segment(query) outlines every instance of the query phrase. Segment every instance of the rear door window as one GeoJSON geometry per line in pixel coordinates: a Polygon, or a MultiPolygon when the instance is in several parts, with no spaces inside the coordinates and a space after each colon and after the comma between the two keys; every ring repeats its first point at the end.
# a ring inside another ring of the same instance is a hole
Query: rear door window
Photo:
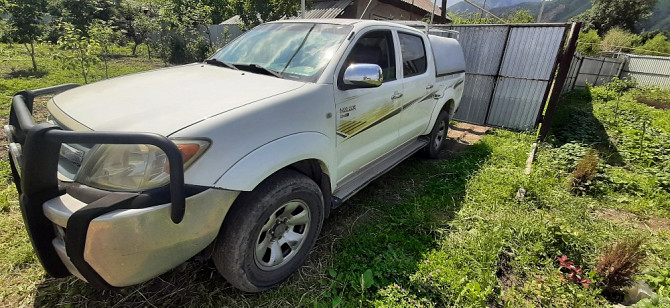
{"type": "Polygon", "coordinates": [[[403,77],[409,77],[424,74],[427,70],[427,60],[425,46],[422,38],[419,36],[411,34],[399,32],[398,35],[401,48],[403,67],[403,77]]]}

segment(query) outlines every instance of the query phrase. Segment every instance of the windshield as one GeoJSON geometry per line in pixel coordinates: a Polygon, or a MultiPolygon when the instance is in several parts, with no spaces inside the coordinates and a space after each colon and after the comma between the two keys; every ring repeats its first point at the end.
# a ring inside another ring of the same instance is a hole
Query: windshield
{"type": "Polygon", "coordinates": [[[351,30],[350,26],[327,24],[299,23],[272,23],[258,26],[227,45],[211,58],[230,64],[240,69],[253,71],[258,73],[258,67],[272,71],[282,78],[313,82],[317,79],[334,54],[336,50],[347,35],[351,30]]]}

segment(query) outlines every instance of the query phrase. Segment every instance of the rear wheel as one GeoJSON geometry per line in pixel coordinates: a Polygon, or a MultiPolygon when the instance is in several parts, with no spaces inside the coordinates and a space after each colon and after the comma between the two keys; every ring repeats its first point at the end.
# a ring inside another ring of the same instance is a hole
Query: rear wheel
{"type": "Polygon", "coordinates": [[[317,184],[301,173],[291,170],[283,170],[267,179],[251,192],[241,195],[229,212],[220,231],[214,253],[213,260],[218,270],[234,287],[247,292],[259,292],[275,286],[285,280],[301,266],[313,246],[320,231],[324,217],[322,194],[317,184]]]}
{"type": "Polygon", "coordinates": [[[444,146],[446,142],[448,130],[449,120],[449,114],[445,111],[441,111],[438,116],[435,123],[433,128],[428,136],[430,140],[424,149],[424,153],[431,158],[439,158],[440,153],[444,146]]]}

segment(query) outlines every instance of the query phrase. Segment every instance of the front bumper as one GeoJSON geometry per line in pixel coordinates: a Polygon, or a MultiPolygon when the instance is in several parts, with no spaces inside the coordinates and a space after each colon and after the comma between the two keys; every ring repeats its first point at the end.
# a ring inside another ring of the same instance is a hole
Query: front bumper
{"type": "MultiPolygon", "coordinates": [[[[137,284],[155,277],[175,267],[195,255],[213,242],[217,235],[226,214],[239,192],[216,189],[208,189],[186,199],[186,210],[183,221],[176,225],[170,221],[170,203],[135,209],[119,209],[94,218],[89,224],[83,249],[84,260],[109,286],[122,287],[137,284]]],[[[75,213],[89,205],[67,194],[44,202],[43,209],[44,215],[56,226],[56,236],[52,241],[58,255],[70,272],[82,279],[87,280],[68,257],[66,244],[67,240],[68,220],[75,213]]]]}
{"type": "Polygon", "coordinates": [[[47,273],[55,277],[64,277],[72,273],[98,287],[120,287],[135,284],[157,276],[193,256],[213,241],[228,209],[237,195],[236,192],[184,185],[183,160],[175,144],[165,137],[156,134],[138,133],[64,131],[55,125],[34,123],[31,117],[34,97],[58,93],[77,86],[70,84],[37,90],[20,92],[13,97],[9,124],[5,128],[10,144],[10,162],[25,225],[36,253],[47,273]],[[147,144],[156,146],[165,152],[170,164],[170,182],[168,186],[138,193],[115,192],[102,191],[71,183],[60,182],[57,178],[58,157],[61,143],[113,144],[147,144]]]}

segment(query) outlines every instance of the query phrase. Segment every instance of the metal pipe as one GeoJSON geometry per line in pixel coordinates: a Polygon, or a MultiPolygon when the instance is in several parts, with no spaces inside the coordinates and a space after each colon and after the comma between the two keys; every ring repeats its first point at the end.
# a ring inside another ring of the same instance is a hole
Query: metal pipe
{"type": "Polygon", "coordinates": [[[437,4],[435,0],[433,3],[433,9],[431,15],[430,23],[428,23],[432,25],[434,17],[437,4]]]}
{"type": "Polygon", "coordinates": [[[301,18],[304,19],[305,19],[306,2],[306,0],[301,0],[301,18]]]}

